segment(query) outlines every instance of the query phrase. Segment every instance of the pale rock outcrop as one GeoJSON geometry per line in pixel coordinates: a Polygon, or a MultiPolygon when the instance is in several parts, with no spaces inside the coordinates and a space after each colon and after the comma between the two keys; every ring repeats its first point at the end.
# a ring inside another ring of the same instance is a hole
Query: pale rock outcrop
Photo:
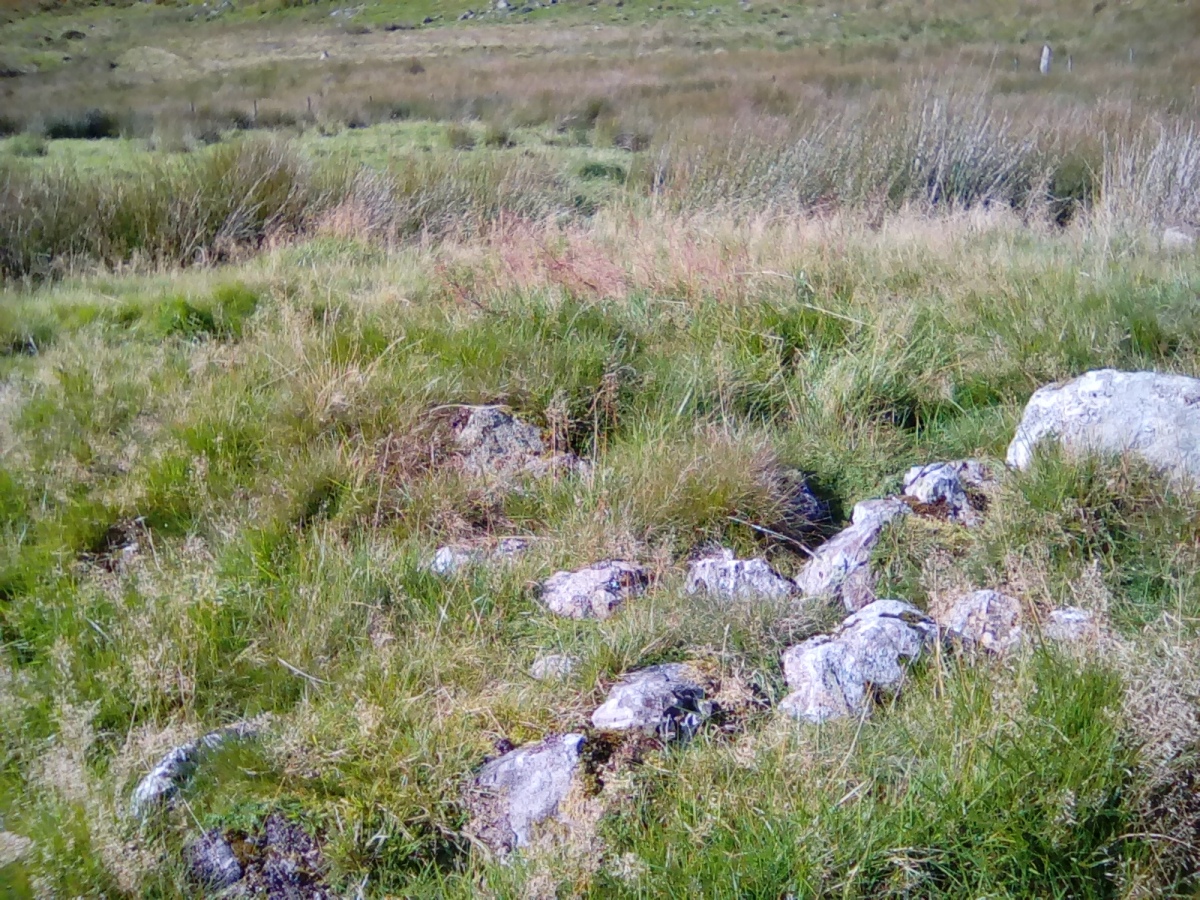
{"type": "Polygon", "coordinates": [[[484,765],[472,783],[465,801],[472,815],[471,829],[477,838],[498,854],[530,845],[537,827],[548,820],[563,821],[560,806],[573,786],[581,768],[581,748],[585,742],[584,736],[578,733],[550,737],[539,743],[515,749],[484,765]]]}
{"type": "Polygon", "coordinates": [[[629,673],[612,688],[606,700],[592,715],[592,724],[599,730],[636,730],[654,734],[666,739],[691,736],[712,713],[712,704],[705,699],[705,689],[698,673],[687,664],[662,664],[629,673]]]}
{"type": "Polygon", "coordinates": [[[978,460],[964,460],[955,462],[937,463],[909,468],[903,479],[904,495],[920,503],[944,511],[949,520],[970,526],[978,524],[982,517],[972,504],[971,491],[977,492],[992,481],[991,474],[986,465],[978,460]]]}
{"type": "Polygon", "coordinates": [[[540,586],[539,601],[554,614],[576,619],[594,618],[605,619],[618,609],[627,599],[640,595],[650,580],[644,569],[632,563],[617,560],[603,561],[575,571],[561,571],[552,575],[540,586]]]}
{"type": "Polygon", "coordinates": [[[1075,607],[1062,607],[1051,611],[1042,627],[1042,635],[1047,639],[1063,643],[1076,643],[1099,636],[1099,625],[1094,614],[1087,610],[1075,607]]]}
{"type": "Polygon", "coordinates": [[[1134,453],[1178,482],[1200,484],[1200,378],[1145,372],[1125,372],[1108,369],[1089,372],[1065,383],[1041,387],[1031,397],[1007,454],[1007,464],[1023,470],[1033,461],[1035,447],[1043,440],[1056,440],[1069,455],[1134,453]]]}
{"type": "Polygon", "coordinates": [[[908,505],[895,497],[861,502],[854,506],[851,524],[817,549],[796,578],[796,585],[805,597],[816,598],[822,597],[840,600],[850,612],[860,609],[874,600],[874,576],[869,567],[871,554],[886,526],[895,519],[910,512],[908,505]]]}
{"type": "Polygon", "coordinates": [[[1022,640],[1021,617],[1021,604],[1017,599],[994,590],[978,590],[963,596],[955,603],[945,621],[945,629],[947,636],[955,640],[967,651],[981,650],[997,654],[1003,654],[1016,648],[1022,640]]]}
{"type": "Polygon", "coordinates": [[[776,600],[788,597],[796,591],[795,585],[776,572],[764,559],[758,558],[746,560],[737,559],[731,550],[722,550],[719,555],[705,557],[691,562],[685,589],[690,594],[705,594],[725,600],[759,599],[776,600]]]}
{"type": "Polygon", "coordinates": [[[473,408],[462,425],[455,430],[455,439],[465,472],[478,477],[499,477],[525,475],[540,477],[555,473],[567,473],[580,471],[586,467],[583,461],[570,453],[549,453],[542,439],[539,429],[516,418],[498,407],[489,406],[473,408]]]}
{"type": "Polygon", "coordinates": [[[569,677],[574,671],[578,665],[578,660],[574,657],[563,654],[551,654],[538,657],[533,663],[529,671],[530,676],[536,680],[543,681],[560,681],[569,677]]]}
{"type": "Polygon", "coordinates": [[[875,601],[847,618],[833,634],[814,637],[785,651],[782,659],[785,679],[791,692],[778,707],[788,716],[813,723],[867,714],[877,693],[894,694],[900,690],[909,664],[918,658],[929,643],[936,639],[937,626],[914,606],[899,600],[886,599],[875,601]]]}

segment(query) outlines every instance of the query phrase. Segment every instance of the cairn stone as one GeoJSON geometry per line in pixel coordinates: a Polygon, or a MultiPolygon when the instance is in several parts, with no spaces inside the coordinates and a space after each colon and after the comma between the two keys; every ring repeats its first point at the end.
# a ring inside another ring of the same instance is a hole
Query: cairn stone
{"type": "Polygon", "coordinates": [[[719,555],[706,557],[695,561],[690,566],[685,590],[690,594],[703,594],[729,601],[744,600],[777,600],[785,598],[796,592],[795,584],[780,575],[762,558],[745,560],[737,559],[731,550],[722,550],[719,555]]]}
{"type": "Polygon", "coordinates": [[[958,600],[949,613],[945,625],[947,635],[958,641],[964,650],[971,651],[980,650],[1002,655],[1018,646],[1022,638],[1020,601],[1012,597],[993,590],[979,590],[968,594],[958,600]]]}
{"type": "Polygon", "coordinates": [[[690,737],[713,712],[712,702],[706,701],[702,681],[694,669],[684,664],[663,664],[629,673],[613,687],[604,703],[593,713],[592,722],[595,729],[620,731],[635,730],[657,735],[665,740],[690,737]]]}
{"type": "Polygon", "coordinates": [[[972,503],[971,493],[993,482],[986,464],[976,460],[964,460],[959,462],[937,463],[910,468],[904,477],[904,495],[913,499],[919,503],[943,511],[949,520],[968,526],[978,525],[982,518],[972,503]]]}
{"type": "Polygon", "coordinates": [[[869,567],[871,554],[886,526],[895,519],[910,512],[908,505],[895,498],[859,502],[853,509],[851,525],[818,548],[796,578],[796,584],[804,596],[810,598],[828,598],[838,600],[851,612],[863,608],[874,600],[874,576],[869,567]]]}

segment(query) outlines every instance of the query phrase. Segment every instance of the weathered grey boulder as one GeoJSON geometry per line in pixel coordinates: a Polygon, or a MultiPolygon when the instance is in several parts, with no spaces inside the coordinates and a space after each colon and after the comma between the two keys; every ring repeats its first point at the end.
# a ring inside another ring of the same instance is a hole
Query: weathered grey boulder
{"type": "Polygon", "coordinates": [[[970,651],[981,650],[1002,655],[1018,646],[1022,637],[1022,630],[1020,625],[1021,605],[1017,599],[993,590],[979,590],[965,595],[954,604],[945,622],[945,628],[948,636],[958,641],[964,649],[970,651]]]}
{"type": "Polygon", "coordinates": [[[1075,607],[1063,607],[1052,610],[1042,628],[1042,633],[1045,638],[1062,643],[1076,643],[1099,635],[1099,626],[1094,614],[1090,611],[1075,607]]]}
{"type": "Polygon", "coordinates": [[[638,730],[668,739],[691,736],[712,713],[712,704],[705,700],[705,690],[699,675],[692,667],[684,664],[663,664],[628,673],[611,690],[606,700],[592,715],[592,724],[599,730],[638,730]]]}
{"type": "Polygon", "coordinates": [[[640,595],[650,580],[644,569],[630,562],[614,560],[600,562],[576,571],[560,571],[549,577],[541,586],[539,598],[541,603],[556,614],[575,619],[593,618],[606,619],[628,599],[640,595]]]}
{"type": "Polygon", "coordinates": [[[758,558],[746,560],[736,559],[732,551],[724,549],[719,555],[706,557],[693,562],[690,566],[685,590],[690,594],[706,594],[726,600],[757,599],[777,600],[787,597],[797,591],[795,585],[777,573],[764,559],[758,558]]]}
{"type": "Polygon", "coordinates": [[[230,887],[242,879],[244,872],[231,846],[219,830],[214,829],[206,832],[186,848],[185,855],[192,877],[211,890],[219,890],[230,887]]]}
{"type": "Polygon", "coordinates": [[[574,657],[563,654],[551,654],[536,658],[529,671],[531,677],[540,681],[558,681],[568,678],[574,671],[578,664],[578,660],[574,657]]]}
{"type": "Polygon", "coordinates": [[[839,599],[850,612],[860,609],[874,600],[874,577],[869,567],[870,557],[884,529],[891,521],[910,512],[909,507],[902,501],[894,498],[859,502],[854,507],[851,524],[817,549],[796,578],[796,585],[805,597],[839,599]]]}
{"type": "Polygon", "coordinates": [[[495,852],[503,853],[530,844],[537,826],[550,819],[560,819],[560,804],[571,789],[580,768],[580,749],[586,739],[579,733],[548,737],[542,742],[513,750],[483,766],[468,792],[467,805],[472,814],[471,829],[478,838],[495,852]]]}
{"type": "Polygon", "coordinates": [[[572,454],[562,453],[549,454],[537,427],[521,421],[498,407],[487,406],[472,409],[465,421],[456,429],[455,439],[464,470],[478,477],[497,477],[523,475],[538,477],[581,470],[584,463],[572,454]]]}
{"type": "Polygon", "coordinates": [[[526,551],[530,544],[525,538],[509,537],[501,540],[494,547],[478,546],[448,545],[438,548],[428,566],[429,571],[437,575],[446,576],[454,575],[466,568],[489,562],[502,563],[511,561],[526,551]]]}
{"type": "Polygon", "coordinates": [[[1164,248],[1179,250],[1191,249],[1196,243],[1195,233],[1189,229],[1181,227],[1168,227],[1163,232],[1162,241],[1164,248]]]}
{"type": "Polygon", "coordinates": [[[1023,470],[1033,461],[1035,447],[1043,440],[1056,440],[1070,455],[1135,453],[1176,480],[1194,485],[1200,482],[1200,379],[1149,372],[1123,372],[1107,369],[1090,372],[1066,383],[1039,388],[1031,397],[1007,454],[1007,464],[1023,470]]]}
{"type": "Polygon", "coordinates": [[[252,725],[239,725],[209,733],[196,740],[177,747],[165,754],[145,777],[136,785],[131,798],[130,811],[133,816],[143,818],[155,808],[160,807],[172,799],[182,786],[190,780],[205,755],[215,751],[230,741],[251,738],[257,733],[252,725]]]}
{"type": "Polygon", "coordinates": [[[785,679],[791,692],[779,705],[786,715],[813,723],[867,714],[876,693],[895,693],[901,688],[906,674],[907,665],[918,658],[927,644],[935,638],[937,630],[933,622],[916,608],[902,601],[886,599],[875,601],[846,619],[832,635],[819,636],[787,649],[782,658],[785,679]]]}
{"type": "Polygon", "coordinates": [[[948,519],[966,525],[976,525],[982,518],[972,503],[971,492],[976,492],[992,480],[986,464],[976,460],[964,460],[955,462],[937,463],[910,468],[904,477],[904,494],[922,504],[943,511],[948,519]]]}

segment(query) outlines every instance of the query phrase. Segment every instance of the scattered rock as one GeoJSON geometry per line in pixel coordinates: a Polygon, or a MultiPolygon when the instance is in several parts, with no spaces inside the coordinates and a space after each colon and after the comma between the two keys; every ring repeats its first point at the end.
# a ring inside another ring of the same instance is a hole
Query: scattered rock
{"type": "Polygon", "coordinates": [[[979,509],[983,504],[979,489],[993,481],[987,465],[975,459],[947,463],[936,463],[910,468],[904,477],[904,494],[922,504],[943,512],[949,520],[970,526],[978,524],[981,520],[979,509]]]}
{"type": "Polygon", "coordinates": [[[505,563],[511,561],[525,552],[530,544],[525,538],[509,537],[500,540],[493,548],[448,545],[438,548],[432,560],[428,565],[429,571],[440,576],[450,576],[465,568],[487,562],[505,563]]]}
{"type": "Polygon", "coordinates": [[[195,880],[209,889],[220,890],[230,887],[240,881],[244,874],[242,867],[236,856],[232,847],[219,830],[211,830],[206,832],[189,846],[184,853],[191,873],[195,880]]]}
{"type": "Polygon", "coordinates": [[[600,562],[575,571],[560,571],[549,577],[540,587],[540,602],[555,614],[576,619],[590,618],[605,619],[620,607],[627,599],[640,595],[650,580],[644,569],[632,563],[615,560],[600,562]]]}
{"type": "Polygon", "coordinates": [[[963,649],[970,651],[981,650],[1001,655],[1015,648],[1021,641],[1022,630],[1020,625],[1021,605],[1017,599],[993,590],[979,590],[966,595],[956,602],[946,620],[946,631],[949,636],[960,642],[963,649]]]}
{"type": "Polygon", "coordinates": [[[466,804],[471,813],[471,830],[476,837],[495,852],[504,853],[530,844],[537,826],[550,819],[561,821],[559,806],[570,790],[580,769],[580,748],[586,740],[581,734],[568,734],[548,738],[540,743],[513,750],[483,766],[467,795],[466,804]]]}
{"type": "Polygon", "coordinates": [[[874,600],[874,576],[869,567],[871,553],[885,527],[893,520],[910,512],[907,504],[895,498],[859,502],[854,506],[852,524],[818,548],[796,578],[796,584],[805,597],[839,599],[850,612],[861,609],[874,600]]]}
{"type": "Polygon", "coordinates": [[[1055,439],[1068,454],[1107,453],[1136,453],[1177,481],[1200,483],[1200,379],[1149,372],[1124,372],[1108,369],[1093,371],[1065,383],[1042,387],[1032,395],[1007,454],[1007,464],[1025,470],[1032,462],[1036,445],[1044,439],[1055,439]]]}
{"type": "Polygon", "coordinates": [[[34,844],[31,839],[22,835],[12,832],[0,830],[0,869],[24,858],[33,850],[34,844]]]}
{"type": "Polygon", "coordinates": [[[1058,642],[1075,643],[1098,636],[1099,628],[1096,618],[1092,612],[1076,607],[1065,607],[1051,610],[1041,632],[1045,638],[1058,642]]]}
{"type": "Polygon", "coordinates": [[[924,648],[936,635],[936,626],[919,610],[903,601],[886,599],[875,601],[847,618],[834,634],[815,637],[785,650],[782,658],[785,679],[792,692],[780,703],[780,709],[792,717],[814,723],[865,714],[877,693],[895,693],[900,689],[906,674],[906,666],[919,657],[924,648]]]}
{"type": "Polygon", "coordinates": [[[464,469],[476,477],[524,475],[540,477],[555,473],[568,473],[583,470],[584,462],[569,452],[549,454],[537,428],[516,418],[496,407],[479,407],[471,410],[465,421],[456,431],[456,440],[464,469]]]}
{"type": "Polygon", "coordinates": [[[1196,235],[1189,229],[1177,227],[1167,227],[1163,233],[1162,238],[1163,247],[1169,249],[1190,249],[1196,244],[1196,235]]]}
{"type": "Polygon", "coordinates": [[[796,591],[795,585],[774,571],[764,559],[758,558],[747,560],[736,559],[732,551],[724,549],[719,556],[711,556],[694,561],[690,566],[686,587],[688,594],[705,593],[725,600],[756,599],[783,599],[796,591]]]}
{"type": "Polygon", "coordinates": [[[640,730],[668,740],[678,737],[690,737],[712,713],[713,705],[705,699],[705,691],[698,673],[691,667],[684,664],[664,664],[629,673],[611,689],[608,697],[592,716],[593,726],[599,730],[640,730]]]}
{"type": "Polygon", "coordinates": [[[578,664],[578,660],[574,657],[562,654],[553,654],[536,658],[529,671],[531,677],[540,681],[559,681],[568,678],[574,671],[578,664]]]}
{"type": "Polygon", "coordinates": [[[138,784],[132,794],[130,807],[131,815],[143,819],[153,808],[158,808],[172,799],[178,791],[192,776],[205,755],[218,749],[230,741],[251,738],[257,733],[251,725],[241,725],[209,733],[194,741],[177,747],[168,752],[138,784]]]}

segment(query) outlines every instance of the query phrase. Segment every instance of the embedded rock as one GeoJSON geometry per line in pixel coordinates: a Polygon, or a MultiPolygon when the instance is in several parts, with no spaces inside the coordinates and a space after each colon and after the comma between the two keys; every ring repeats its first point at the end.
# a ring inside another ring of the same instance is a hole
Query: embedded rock
{"type": "Polygon", "coordinates": [[[586,740],[581,734],[569,734],[549,737],[540,743],[515,749],[484,765],[474,781],[466,803],[472,812],[472,829],[480,840],[495,852],[502,853],[526,846],[531,842],[536,826],[550,819],[562,821],[559,806],[570,790],[580,767],[580,748],[586,740]]]}
{"type": "Polygon", "coordinates": [[[1032,395],[1007,454],[1007,464],[1023,470],[1032,463],[1035,448],[1042,440],[1055,440],[1071,455],[1135,453],[1179,483],[1200,484],[1200,379],[1149,372],[1124,372],[1106,369],[1093,371],[1068,382],[1040,388],[1032,395]]]}
{"type": "Polygon", "coordinates": [[[732,551],[723,550],[720,555],[703,558],[691,563],[685,590],[690,594],[705,593],[725,600],[758,599],[775,600],[785,598],[795,592],[795,585],[774,571],[764,559],[757,558],[748,560],[736,559],[732,551]]]}
{"type": "Polygon", "coordinates": [[[549,454],[537,427],[521,421],[496,406],[473,408],[465,421],[456,431],[455,439],[465,471],[477,477],[527,475],[536,477],[582,470],[583,462],[572,454],[561,453],[549,454]]]}
{"type": "Polygon", "coordinates": [[[956,602],[946,620],[946,632],[952,638],[957,640],[966,651],[981,650],[998,654],[1002,654],[1016,647],[1021,642],[1022,630],[1020,625],[1021,605],[1017,599],[993,590],[979,590],[966,595],[956,602]]]}
{"type": "Polygon", "coordinates": [[[486,562],[508,562],[525,552],[530,543],[524,538],[510,537],[502,539],[494,548],[449,545],[438,548],[428,568],[432,573],[442,576],[454,575],[463,569],[486,562]]]}
{"type": "Polygon", "coordinates": [[[255,732],[251,726],[241,725],[209,733],[195,741],[176,747],[163,756],[153,768],[136,786],[131,797],[130,811],[133,816],[143,818],[154,808],[159,807],[172,799],[178,791],[194,774],[203,757],[223,746],[229,741],[253,737],[255,732]]]}
{"type": "Polygon", "coordinates": [[[185,854],[191,873],[195,880],[213,890],[221,890],[232,886],[242,879],[244,872],[230,844],[218,830],[211,830],[206,832],[188,847],[185,854]]]}
{"type": "Polygon", "coordinates": [[[705,700],[705,691],[698,674],[689,666],[682,664],[664,664],[629,673],[611,689],[608,697],[592,716],[593,727],[600,730],[638,730],[657,735],[668,740],[678,737],[690,737],[712,713],[712,704],[705,700]]]}
{"type": "Polygon", "coordinates": [[[971,492],[991,482],[991,475],[985,464],[975,459],[947,463],[937,463],[910,468],[904,477],[904,494],[921,504],[944,512],[949,520],[966,525],[977,525],[982,518],[972,502],[971,492]]]}
{"type": "Polygon", "coordinates": [[[561,571],[552,575],[541,585],[540,602],[552,612],[562,616],[577,619],[592,618],[605,619],[620,607],[628,598],[642,594],[649,580],[647,573],[640,566],[622,561],[605,561],[574,571],[561,571]]]}
{"type": "Polygon", "coordinates": [[[1169,227],[1164,230],[1162,237],[1163,246],[1168,249],[1190,249],[1196,244],[1196,237],[1190,230],[1179,227],[1169,227]]]}
{"type": "Polygon", "coordinates": [[[780,709],[792,717],[813,723],[866,714],[877,692],[896,693],[903,684],[908,664],[917,659],[936,634],[936,625],[916,608],[902,601],[886,599],[875,601],[846,619],[834,634],[814,637],[785,651],[782,659],[785,679],[792,692],[780,703],[780,709]]]}
{"type": "Polygon", "coordinates": [[[578,664],[578,660],[571,656],[563,654],[553,654],[536,658],[529,671],[531,677],[540,681],[555,681],[562,680],[570,676],[578,664]]]}
{"type": "Polygon", "coordinates": [[[1075,643],[1098,636],[1099,626],[1093,613],[1077,607],[1065,607],[1052,610],[1042,629],[1043,636],[1051,640],[1066,643],[1075,643]]]}
{"type": "Polygon", "coordinates": [[[840,600],[850,612],[860,609],[874,600],[874,576],[869,567],[870,557],[885,527],[893,520],[910,512],[906,503],[894,498],[859,502],[854,506],[851,524],[818,548],[796,578],[796,585],[804,596],[812,598],[825,597],[840,600]]]}

